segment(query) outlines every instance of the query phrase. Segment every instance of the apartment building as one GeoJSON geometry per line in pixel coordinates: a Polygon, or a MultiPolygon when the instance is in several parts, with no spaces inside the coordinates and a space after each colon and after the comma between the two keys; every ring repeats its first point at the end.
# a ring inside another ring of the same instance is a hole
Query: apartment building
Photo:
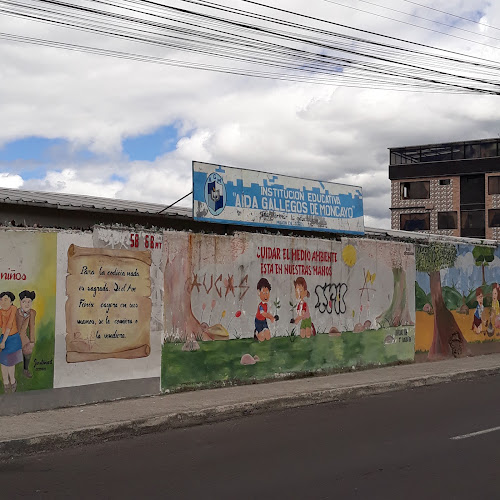
{"type": "Polygon", "coordinates": [[[391,229],[424,232],[455,236],[493,239],[500,240],[500,138],[471,141],[445,143],[393,148],[390,149],[389,177],[391,181],[391,229]]]}

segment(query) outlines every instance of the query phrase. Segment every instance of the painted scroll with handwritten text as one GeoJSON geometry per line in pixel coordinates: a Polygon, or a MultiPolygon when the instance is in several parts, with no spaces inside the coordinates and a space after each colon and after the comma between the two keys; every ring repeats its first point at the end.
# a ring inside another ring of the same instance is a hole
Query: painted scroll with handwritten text
{"type": "Polygon", "coordinates": [[[68,273],[66,285],[67,300],[66,305],[66,360],[70,363],[112,358],[132,359],[148,356],[150,352],[151,288],[150,274],[151,256],[150,251],[140,251],[88,248],[71,245],[68,250],[68,273]]]}

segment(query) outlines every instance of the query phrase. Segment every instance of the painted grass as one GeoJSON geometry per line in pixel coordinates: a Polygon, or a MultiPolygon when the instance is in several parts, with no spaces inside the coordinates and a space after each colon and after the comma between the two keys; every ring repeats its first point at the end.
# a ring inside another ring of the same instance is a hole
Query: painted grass
{"type": "Polygon", "coordinates": [[[191,352],[182,352],[182,344],[164,343],[162,355],[162,390],[174,390],[180,388],[203,387],[225,383],[244,383],[275,378],[288,374],[341,370],[345,368],[394,363],[400,361],[412,361],[414,357],[414,342],[384,344],[385,337],[390,334],[394,335],[395,327],[378,330],[359,333],[344,332],[341,337],[330,337],[326,335],[318,335],[309,339],[296,338],[292,343],[289,337],[278,337],[262,343],[249,339],[208,342],[200,342],[200,350],[191,352]],[[260,361],[254,365],[244,366],[240,364],[241,356],[246,353],[259,356],[260,361]]]}
{"type": "MultiPolygon", "coordinates": [[[[41,325],[37,331],[37,340],[30,361],[30,370],[33,375],[32,379],[26,378],[23,374],[23,363],[19,363],[16,367],[15,374],[17,382],[17,392],[22,392],[32,390],[53,388],[53,383],[54,367],[53,363],[54,355],[54,321],[49,322],[41,325]],[[52,361],[49,365],[41,365],[35,368],[35,360],[52,361]]],[[[0,394],[4,394],[3,379],[0,388],[0,394]]]]}

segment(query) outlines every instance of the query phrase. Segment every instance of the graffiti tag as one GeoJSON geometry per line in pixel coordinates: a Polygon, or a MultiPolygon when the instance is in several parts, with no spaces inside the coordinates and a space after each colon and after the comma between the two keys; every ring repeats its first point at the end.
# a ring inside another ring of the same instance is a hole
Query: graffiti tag
{"type": "Polygon", "coordinates": [[[202,286],[208,296],[213,287],[220,299],[225,289],[225,298],[230,292],[235,297],[235,289],[239,288],[239,301],[243,298],[249,289],[248,280],[248,274],[242,277],[238,285],[235,286],[234,275],[229,275],[224,279],[222,274],[217,276],[204,274],[202,282],[201,277],[193,273],[193,279],[191,283],[191,291],[196,288],[199,294],[202,286]]]}
{"type": "Polygon", "coordinates": [[[321,313],[325,313],[332,314],[334,311],[337,315],[346,313],[345,295],[347,291],[347,283],[341,283],[336,284],[332,283],[326,283],[323,285],[317,285],[315,289],[316,298],[317,300],[315,306],[319,311],[321,313]]]}

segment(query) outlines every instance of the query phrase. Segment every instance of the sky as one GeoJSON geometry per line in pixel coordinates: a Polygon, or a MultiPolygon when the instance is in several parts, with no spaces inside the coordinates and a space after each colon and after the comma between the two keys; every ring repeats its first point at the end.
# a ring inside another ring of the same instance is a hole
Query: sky
{"type": "MultiPolygon", "coordinates": [[[[342,75],[329,85],[248,77],[128,60],[0,39],[0,186],[4,187],[102,196],[169,204],[192,191],[191,161],[197,161],[362,186],[366,227],[390,228],[390,183],[388,177],[389,147],[500,137],[500,113],[499,96],[419,93],[342,86],[342,75]]],[[[418,4],[404,0],[269,0],[268,4],[323,19],[495,61],[500,61],[500,3],[492,0],[419,0],[418,4]]],[[[149,46],[18,18],[0,13],[0,32],[211,64],[221,64],[217,58],[184,53],[173,49],[149,46]]],[[[262,12],[266,10],[237,0],[219,0],[223,4],[262,12]]],[[[179,206],[190,206],[189,197],[179,206]]]]}

